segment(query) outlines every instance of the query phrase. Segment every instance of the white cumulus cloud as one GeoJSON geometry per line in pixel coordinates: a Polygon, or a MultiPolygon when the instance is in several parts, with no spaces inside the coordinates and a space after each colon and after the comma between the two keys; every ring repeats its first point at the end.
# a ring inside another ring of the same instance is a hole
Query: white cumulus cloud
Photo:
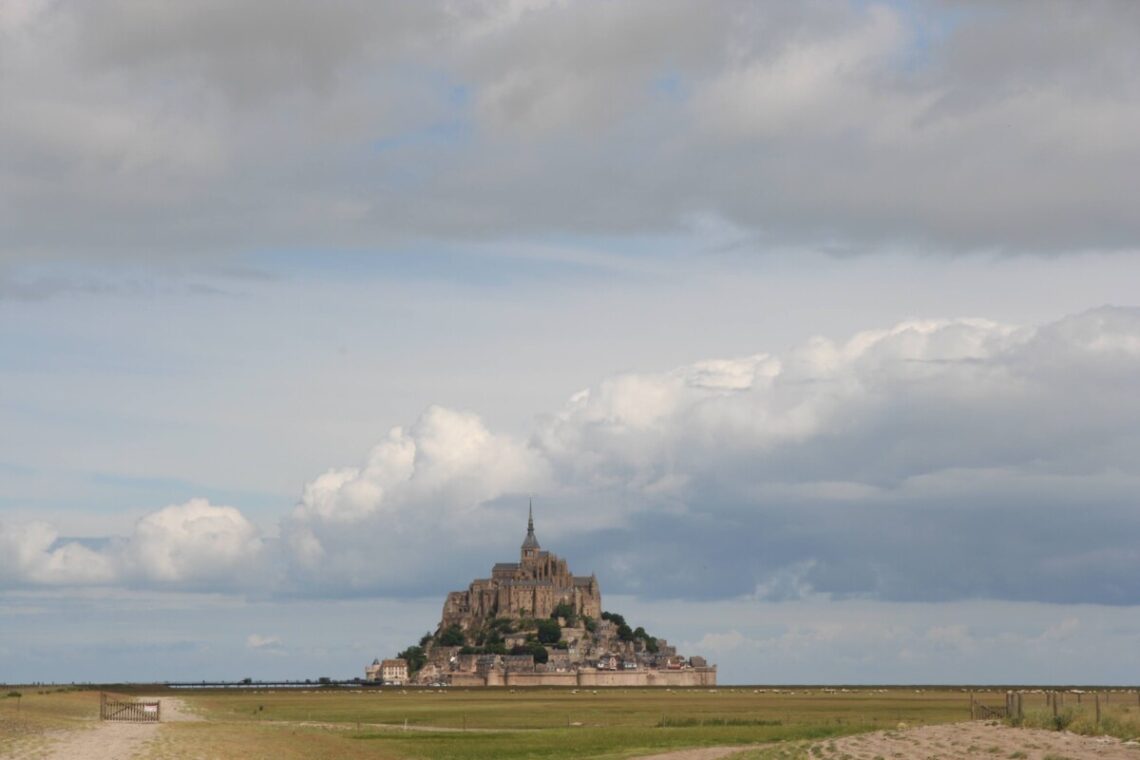
{"type": "Polygon", "coordinates": [[[491,432],[476,415],[435,406],[427,409],[410,429],[395,428],[370,452],[362,466],[331,470],[305,486],[300,502],[283,524],[282,530],[295,573],[309,583],[368,587],[407,581],[421,573],[438,551],[461,551],[484,536],[487,525],[495,521],[486,504],[509,493],[520,494],[551,487],[548,462],[529,445],[491,432]]]}
{"type": "Polygon", "coordinates": [[[57,529],[53,525],[43,522],[31,522],[20,525],[0,524],[0,584],[24,582],[34,584],[80,584],[109,582],[116,577],[116,569],[113,559],[76,542],[60,543],[57,529]]]}
{"type": "Polygon", "coordinates": [[[243,585],[242,579],[234,575],[254,566],[262,549],[262,540],[256,527],[234,507],[216,506],[203,499],[195,499],[180,505],[171,505],[140,519],[124,550],[124,560],[131,571],[146,580],[161,583],[213,583],[243,585]]]}
{"type": "Polygon", "coordinates": [[[92,542],[61,538],[56,527],[44,522],[0,526],[0,580],[19,585],[119,585],[173,587],[242,587],[261,581],[263,541],[258,529],[234,507],[212,505],[204,499],[195,499],[180,505],[172,505],[141,517],[128,537],[100,537],[92,542]]]}

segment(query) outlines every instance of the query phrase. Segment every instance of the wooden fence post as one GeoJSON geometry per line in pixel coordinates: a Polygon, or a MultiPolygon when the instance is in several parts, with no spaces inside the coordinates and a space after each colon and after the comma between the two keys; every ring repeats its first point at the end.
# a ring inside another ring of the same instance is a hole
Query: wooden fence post
{"type": "Polygon", "coordinates": [[[1095,708],[1095,713],[1096,725],[1099,726],[1101,719],[1101,710],[1100,705],[1099,692],[1096,693],[1095,708]]]}
{"type": "Polygon", "coordinates": [[[975,710],[975,699],[973,691],[970,691],[969,696],[970,716],[971,720],[976,719],[975,710]]]}
{"type": "Polygon", "coordinates": [[[1055,719],[1058,715],[1058,702],[1057,697],[1055,691],[1052,698],[1052,713],[1055,719]]]}

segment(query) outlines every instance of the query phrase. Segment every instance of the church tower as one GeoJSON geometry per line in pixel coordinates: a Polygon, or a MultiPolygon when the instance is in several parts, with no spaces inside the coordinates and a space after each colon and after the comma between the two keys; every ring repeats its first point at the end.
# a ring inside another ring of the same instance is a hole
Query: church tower
{"type": "Polygon", "coordinates": [[[521,547],[521,559],[524,564],[530,561],[537,559],[540,547],[534,532],[533,513],[533,507],[531,502],[528,511],[528,528],[526,537],[521,547]]]}

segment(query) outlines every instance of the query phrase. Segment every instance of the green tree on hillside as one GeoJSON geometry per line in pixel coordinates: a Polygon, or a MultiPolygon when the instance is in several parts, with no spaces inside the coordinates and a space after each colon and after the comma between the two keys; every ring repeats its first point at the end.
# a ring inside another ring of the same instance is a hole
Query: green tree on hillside
{"type": "Polygon", "coordinates": [[[419,671],[426,664],[427,658],[424,648],[420,646],[411,646],[397,654],[397,657],[405,660],[408,664],[409,676],[419,671]]]}
{"type": "Polygon", "coordinates": [[[624,617],[620,614],[603,611],[601,616],[603,620],[611,621],[616,626],[620,627],[627,624],[624,617]]]}
{"type": "Polygon", "coordinates": [[[576,625],[577,621],[577,617],[573,605],[566,602],[560,602],[554,609],[551,615],[551,619],[556,620],[560,618],[564,619],[567,625],[572,627],[576,625]]]}
{"type": "Polygon", "coordinates": [[[537,637],[540,642],[547,644],[551,644],[560,640],[561,636],[561,629],[558,623],[554,620],[543,620],[538,622],[538,626],[537,637]]]}
{"type": "Polygon", "coordinates": [[[465,636],[461,627],[457,624],[453,624],[439,634],[438,643],[442,646],[463,646],[465,643],[465,636]]]}

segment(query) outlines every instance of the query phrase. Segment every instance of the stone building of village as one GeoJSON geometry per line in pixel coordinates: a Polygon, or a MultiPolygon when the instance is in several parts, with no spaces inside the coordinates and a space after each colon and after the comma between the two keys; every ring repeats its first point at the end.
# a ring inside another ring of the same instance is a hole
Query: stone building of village
{"type": "Polygon", "coordinates": [[[404,659],[396,658],[394,659],[386,659],[381,662],[378,658],[372,664],[365,669],[365,680],[395,685],[402,685],[408,681],[408,664],[404,659]]]}
{"type": "MultiPolygon", "coordinates": [[[[718,671],[701,657],[683,658],[663,639],[650,636],[641,628],[631,629],[620,615],[604,614],[597,576],[574,576],[565,560],[541,548],[535,533],[532,509],[518,562],[494,564],[490,577],[472,581],[466,590],[448,593],[438,628],[421,641],[420,662],[407,676],[412,683],[466,686],[715,686],[718,671]]],[[[369,680],[382,680],[378,662],[365,672],[369,680]]]]}

